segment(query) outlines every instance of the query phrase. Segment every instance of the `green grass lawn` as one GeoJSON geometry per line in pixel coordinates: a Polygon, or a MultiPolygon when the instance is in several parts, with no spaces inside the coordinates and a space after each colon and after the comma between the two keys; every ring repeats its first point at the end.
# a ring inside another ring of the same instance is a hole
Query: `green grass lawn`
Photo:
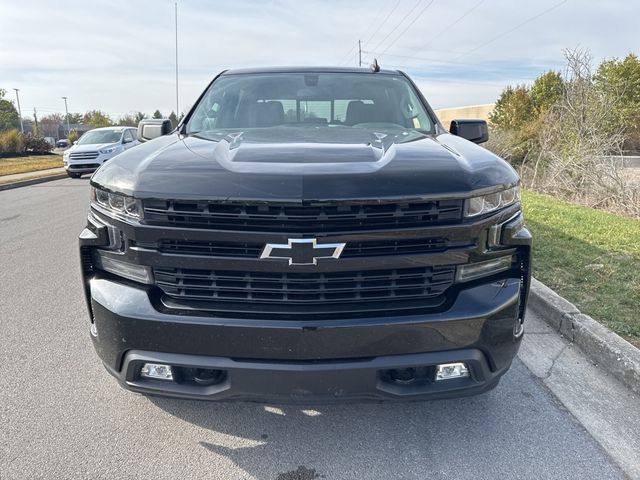
{"type": "Polygon", "coordinates": [[[41,155],[25,156],[5,158],[0,158],[0,177],[6,175],[36,171],[59,167],[63,166],[62,155],[52,154],[50,155],[41,155]]]}
{"type": "Polygon", "coordinates": [[[563,202],[552,197],[528,191],[523,193],[523,202],[526,224],[534,236],[533,259],[533,275],[573,303],[583,312],[591,316],[636,345],[640,347],[640,221],[563,202]]]}

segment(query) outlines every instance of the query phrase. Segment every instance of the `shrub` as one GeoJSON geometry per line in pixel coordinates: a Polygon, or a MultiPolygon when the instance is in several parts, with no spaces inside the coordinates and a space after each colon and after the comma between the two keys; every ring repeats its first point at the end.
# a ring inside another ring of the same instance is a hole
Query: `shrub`
{"type": "Polygon", "coordinates": [[[535,131],[531,127],[535,123],[536,115],[529,88],[525,85],[519,85],[515,87],[509,86],[503,90],[492,112],[489,116],[489,121],[494,131],[502,132],[500,144],[501,148],[509,152],[507,159],[514,164],[520,164],[524,162],[532,148],[532,143],[535,137],[535,131]]]}
{"type": "Polygon", "coordinates": [[[22,153],[24,149],[23,135],[14,129],[0,132],[0,153],[22,153]]]}
{"type": "Polygon", "coordinates": [[[548,111],[560,101],[563,95],[565,86],[563,78],[559,72],[549,71],[544,74],[539,76],[534,82],[530,90],[530,96],[534,111],[538,116],[548,111]]]}
{"type": "Polygon", "coordinates": [[[68,140],[70,145],[74,145],[72,144],[79,139],[79,135],[77,131],[75,130],[71,130],[68,136],[68,140]]]}
{"type": "Polygon", "coordinates": [[[45,140],[44,137],[35,135],[30,133],[28,133],[23,136],[24,140],[24,150],[35,153],[50,153],[54,147],[50,143],[45,140]]]}

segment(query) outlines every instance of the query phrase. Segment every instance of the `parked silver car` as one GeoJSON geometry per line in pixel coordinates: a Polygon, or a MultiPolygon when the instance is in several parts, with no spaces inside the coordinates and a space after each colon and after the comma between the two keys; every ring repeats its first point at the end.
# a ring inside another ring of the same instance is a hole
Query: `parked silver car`
{"type": "Polygon", "coordinates": [[[64,167],[71,178],[80,178],[82,174],[94,172],[103,163],[124,151],[139,144],[137,137],[137,128],[129,127],[104,127],[91,130],[87,132],[70,148],[64,152],[64,167]]]}

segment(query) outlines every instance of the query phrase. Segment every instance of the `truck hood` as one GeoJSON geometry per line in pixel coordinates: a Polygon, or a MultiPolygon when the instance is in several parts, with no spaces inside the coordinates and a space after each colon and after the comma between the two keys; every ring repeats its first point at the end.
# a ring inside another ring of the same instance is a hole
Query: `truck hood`
{"type": "Polygon", "coordinates": [[[396,198],[428,198],[450,196],[468,196],[472,191],[511,186],[518,182],[518,176],[510,165],[484,148],[450,134],[428,135],[405,130],[379,131],[349,127],[325,127],[279,127],[220,134],[182,136],[177,134],[162,137],[120,154],[97,171],[92,178],[93,184],[141,198],[283,201],[317,201],[396,198]]]}

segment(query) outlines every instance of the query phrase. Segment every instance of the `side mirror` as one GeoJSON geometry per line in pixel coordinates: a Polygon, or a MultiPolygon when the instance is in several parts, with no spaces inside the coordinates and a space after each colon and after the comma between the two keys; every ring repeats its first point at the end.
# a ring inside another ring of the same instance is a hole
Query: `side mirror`
{"type": "Polygon", "coordinates": [[[144,119],[139,122],[137,133],[139,142],[145,142],[170,133],[173,129],[170,119],[144,119]]]}
{"type": "Polygon", "coordinates": [[[73,145],[77,145],[78,143],[78,141],[77,140],[73,142],[73,145]]]}
{"type": "Polygon", "coordinates": [[[478,144],[486,142],[489,139],[487,122],[483,120],[473,119],[458,119],[451,121],[449,130],[451,134],[458,136],[470,141],[478,144]]]}

